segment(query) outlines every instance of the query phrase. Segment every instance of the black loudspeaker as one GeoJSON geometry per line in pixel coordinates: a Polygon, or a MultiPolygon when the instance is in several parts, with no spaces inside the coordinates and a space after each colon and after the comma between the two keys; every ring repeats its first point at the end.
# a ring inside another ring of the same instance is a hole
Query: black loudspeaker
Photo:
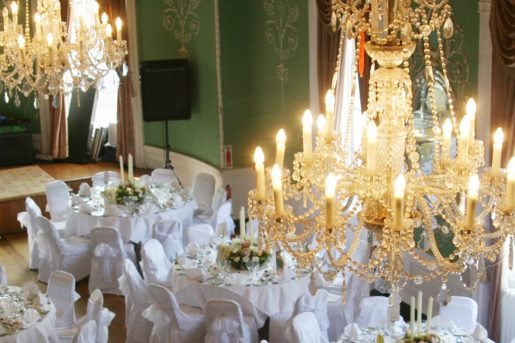
{"type": "Polygon", "coordinates": [[[141,92],[142,96],[143,117],[144,121],[156,121],[179,120],[191,119],[191,102],[190,69],[189,62],[184,59],[176,59],[172,60],[148,61],[140,63],[141,92]]]}

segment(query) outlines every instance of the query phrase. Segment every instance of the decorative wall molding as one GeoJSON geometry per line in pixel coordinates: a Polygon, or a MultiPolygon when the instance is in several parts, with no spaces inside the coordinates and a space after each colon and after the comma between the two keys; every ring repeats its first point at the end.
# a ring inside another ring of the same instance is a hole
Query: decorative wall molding
{"type": "Polygon", "coordinates": [[[179,57],[184,58],[189,58],[189,51],[186,46],[189,42],[197,36],[200,31],[200,20],[196,11],[201,1],[202,0],[163,0],[163,1],[167,7],[163,10],[162,17],[164,28],[171,33],[173,38],[179,42],[181,46],[178,50],[179,57]]]}
{"type": "Polygon", "coordinates": [[[276,75],[281,85],[281,101],[284,106],[285,96],[284,86],[288,79],[288,69],[285,62],[293,56],[298,46],[298,35],[296,25],[299,15],[299,10],[297,5],[291,0],[264,0],[264,7],[265,13],[268,18],[265,27],[265,33],[267,41],[274,53],[279,59],[279,63],[276,67],[276,75]]]}
{"type": "Polygon", "coordinates": [[[219,141],[220,163],[221,168],[225,165],[224,146],[224,120],[223,93],[222,82],[221,59],[220,27],[219,2],[218,0],[213,0],[214,12],[215,38],[215,55],[216,61],[217,95],[217,106],[219,133],[219,141]]]}

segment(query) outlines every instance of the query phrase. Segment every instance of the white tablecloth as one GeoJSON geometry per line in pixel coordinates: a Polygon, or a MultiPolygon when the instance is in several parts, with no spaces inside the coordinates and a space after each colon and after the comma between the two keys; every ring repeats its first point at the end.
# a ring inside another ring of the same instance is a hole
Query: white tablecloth
{"type": "MultiPolygon", "coordinates": [[[[50,343],[59,343],[55,330],[56,312],[54,305],[50,303],[48,306],[48,312],[45,314],[37,321],[33,324],[14,333],[7,335],[0,335],[0,343],[33,343],[40,342],[38,332],[47,338],[50,343]]],[[[13,286],[9,286],[10,288],[22,291],[19,287],[13,286]]]]}
{"type": "Polygon", "coordinates": [[[139,214],[132,216],[97,216],[86,213],[79,212],[75,209],[69,208],[66,223],[66,233],[68,236],[77,235],[87,235],[94,227],[101,226],[111,226],[119,229],[122,237],[125,243],[132,242],[144,243],[151,238],[153,224],[158,221],[162,220],[177,219],[182,221],[184,230],[191,226],[193,213],[197,207],[196,203],[193,199],[181,207],[143,215],[139,214]]]}
{"type": "Polygon", "coordinates": [[[215,285],[208,282],[200,282],[186,278],[182,273],[174,271],[172,278],[172,287],[177,296],[179,302],[198,307],[204,307],[205,302],[210,299],[217,298],[233,299],[239,302],[244,312],[254,316],[258,327],[263,326],[267,318],[276,313],[287,311],[293,311],[293,307],[296,300],[299,296],[309,291],[308,287],[310,279],[309,275],[305,275],[299,279],[290,279],[274,284],[269,284],[258,286],[247,286],[248,275],[244,271],[239,276],[237,272],[233,275],[228,277],[235,284],[227,285],[215,285]],[[248,300],[248,303],[241,303],[241,298],[248,300]]]}

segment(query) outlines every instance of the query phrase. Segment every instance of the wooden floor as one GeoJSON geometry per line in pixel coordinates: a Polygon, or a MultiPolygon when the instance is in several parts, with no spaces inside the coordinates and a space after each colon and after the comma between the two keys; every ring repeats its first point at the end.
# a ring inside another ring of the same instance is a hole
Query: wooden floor
{"type": "MultiPolygon", "coordinates": [[[[24,209],[13,203],[8,205],[9,211],[3,211],[0,216],[9,216],[10,221],[16,226],[10,228],[9,232],[18,232],[16,233],[3,235],[0,240],[0,264],[3,264],[6,268],[9,284],[20,286],[29,281],[33,281],[39,284],[42,291],[46,291],[46,285],[37,281],[37,271],[32,271],[28,269],[28,246],[26,233],[20,230],[16,222],[16,216],[18,212],[24,209]]],[[[117,163],[101,162],[98,163],[85,164],[63,163],[43,163],[38,165],[54,178],[66,181],[71,188],[76,190],[80,183],[90,179],[96,172],[108,170],[119,171],[117,163]]],[[[109,343],[120,343],[125,342],[125,326],[124,322],[125,310],[124,300],[123,296],[104,295],[104,306],[115,313],[115,317],[109,329],[109,343]]],[[[88,295],[88,279],[77,282],[77,291],[81,296],[76,305],[76,310],[77,318],[85,314],[88,295]]],[[[140,170],[135,170],[135,176],[140,175],[148,171],[140,170]]],[[[18,199],[19,204],[24,207],[24,199],[18,199]]]]}

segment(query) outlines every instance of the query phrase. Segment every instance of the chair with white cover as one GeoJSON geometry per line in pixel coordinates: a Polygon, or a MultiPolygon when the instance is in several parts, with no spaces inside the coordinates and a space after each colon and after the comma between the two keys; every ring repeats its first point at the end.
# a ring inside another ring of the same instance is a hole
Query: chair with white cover
{"type": "Polygon", "coordinates": [[[162,285],[171,289],[171,277],[173,269],[173,265],[167,258],[160,242],[155,239],[151,239],[145,243],[141,251],[141,265],[145,281],[149,284],[152,283],[162,285]]]}
{"type": "Polygon", "coordinates": [[[316,316],[320,332],[320,339],[326,343],[328,340],[328,329],[330,324],[327,312],[328,291],[321,289],[319,289],[314,297],[309,293],[301,295],[295,302],[293,312],[283,312],[277,313],[270,317],[269,330],[269,339],[271,343],[278,342],[293,342],[293,336],[291,324],[294,317],[303,312],[311,312],[316,316]]]}
{"type": "Polygon", "coordinates": [[[217,212],[216,216],[214,229],[217,236],[230,236],[234,234],[235,224],[231,216],[232,206],[232,201],[228,201],[221,205],[217,212]]]}
{"type": "Polygon", "coordinates": [[[468,297],[458,296],[451,296],[451,301],[445,306],[440,306],[439,316],[446,318],[454,322],[457,327],[467,330],[472,332],[475,328],[477,323],[478,310],[478,306],[477,302],[473,299],[468,297]]]}
{"type": "Polygon", "coordinates": [[[302,312],[294,317],[292,321],[292,334],[294,343],[322,343],[321,333],[316,316],[311,312],[302,312]]]}
{"type": "Polygon", "coordinates": [[[25,201],[26,211],[28,219],[28,222],[26,226],[27,230],[28,241],[29,255],[29,268],[34,270],[39,268],[40,261],[39,256],[38,248],[36,242],[36,238],[39,231],[39,226],[37,222],[37,218],[42,215],[41,210],[31,197],[27,197],[25,201]]]}
{"type": "Polygon", "coordinates": [[[153,224],[152,238],[156,239],[162,244],[165,254],[170,261],[172,261],[183,254],[184,254],[183,242],[182,223],[180,220],[172,219],[170,220],[164,220],[156,222],[153,224]]]}
{"type": "Polygon", "coordinates": [[[0,265],[0,285],[5,286],[8,284],[7,279],[7,274],[5,268],[1,263],[0,265]]]}
{"type": "Polygon", "coordinates": [[[168,289],[160,285],[154,284],[149,284],[148,289],[149,294],[152,304],[142,313],[145,318],[153,323],[152,332],[148,343],[187,343],[204,342],[206,326],[205,315],[201,309],[184,305],[179,305],[173,293],[168,289]]]}
{"type": "Polygon", "coordinates": [[[94,343],[96,340],[97,328],[97,324],[94,320],[90,320],[84,324],[79,330],[77,334],[73,340],[73,343],[94,343]]]}
{"type": "Polygon", "coordinates": [[[193,219],[193,223],[206,223],[212,225],[210,226],[215,226],[216,215],[221,205],[227,201],[227,193],[225,188],[219,187],[215,192],[212,199],[210,207],[202,211],[197,209],[193,219]]]}
{"type": "Polygon", "coordinates": [[[39,216],[37,221],[41,231],[38,235],[37,240],[39,254],[41,262],[38,274],[38,280],[47,283],[51,273],[56,270],[62,270],[71,273],[77,282],[89,275],[91,263],[91,249],[90,242],[87,238],[71,236],[64,238],[60,238],[53,223],[43,216],[39,216]]]}
{"type": "Polygon", "coordinates": [[[119,231],[115,228],[111,227],[96,227],[91,230],[92,256],[91,268],[88,287],[90,294],[94,289],[99,289],[102,293],[120,295],[121,293],[118,282],[118,278],[123,274],[122,269],[122,263],[128,257],[125,250],[119,231]]]}
{"type": "Polygon", "coordinates": [[[383,296],[370,296],[372,297],[363,298],[360,304],[360,311],[356,321],[357,324],[363,327],[367,327],[376,328],[386,324],[387,320],[388,304],[388,298],[383,296]]]}
{"type": "Polygon", "coordinates": [[[208,245],[211,241],[211,237],[213,236],[214,232],[213,228],[208,224],[194,224],[187,229],[188,244],[194,242],[200,246],[208,245]]]}
{"type": "Polygon", "coordinates": [[[178,182],[177,177],[175,173],[172,169],[158,168],[152,171],[151,175],[151,179],[153,183],[169,184],[173,184],[178,182]]]}
{"type": "Polygon", "coordinates": [[[64,222],[66,219],[67,210],[70,197],[69,189],[65,182],[60,180],[54,180],[56,181],[49,182],[46,186],[47,212],[50,212],[50,217],[53,222],[64,222]]]}
{"type": "Polygon", "coordinates": [[[211,299],[206,302],[206,323],[207,331],[205,339],[205,343],[245,343],[249,342],[258,343],[258,334],[255,320],[250,316],[244,315],[238,302],[228,299],[211,299]]]}
{"type": "Polygon", "coordinates": [[[92,176],[92,186],[95,187],[104,187],[110,184],[115,185],[119,184],[120,182],[120,177],[118,173],[113,171],[101,171],[103,172],[98,172],[92,176]]]}
{"type": "Polygon", "coordinates": [[[196,202],[198,207],[197,211],[200,213],[206,210],[211,206],[215,190],[216,181],[214,175],[207,173],[199,173],[194,176],[192,188],[192,194],[193,198],[196,202]]]}
{"type": "Polygon", "coordinates": [[[123,261],[123,275],[119,280],[120,287],[125,297],[125,315],[126,337],[126,343],[147,343],[150,336],[152,328],[152,323],[143,318],[143,311],[151,305],[146,283],[142,278],[134,265],[128,258],[123,261]]]}
{"type": "Polygon", "coordinates": [[[75,290],[75,280],[72,274],[59,270],[58,270],[51,273],[48,283],[47,295],[55,306],[56,310],[56,322],[55,324],[56,328],[72,327],[75,322],[75,302],[81,297],[75,290]]]}

